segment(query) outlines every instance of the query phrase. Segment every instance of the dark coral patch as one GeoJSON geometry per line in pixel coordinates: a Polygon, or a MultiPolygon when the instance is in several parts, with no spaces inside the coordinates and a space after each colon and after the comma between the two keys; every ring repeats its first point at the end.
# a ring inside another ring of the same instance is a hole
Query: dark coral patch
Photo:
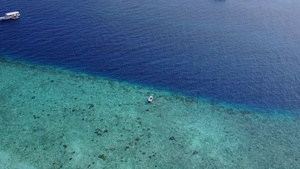
{"type": "Polygon", "coordinates": [[[106,156],[103,154],[102,154],[97,157],[105,161],[106,160],[106,156]]]}

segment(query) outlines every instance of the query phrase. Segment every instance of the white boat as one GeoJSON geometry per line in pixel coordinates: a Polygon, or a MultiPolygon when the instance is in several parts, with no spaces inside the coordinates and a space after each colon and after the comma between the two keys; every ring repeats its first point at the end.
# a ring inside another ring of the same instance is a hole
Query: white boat
{"type": "Polygon", "coordinates": [[[13,12],[6,13],[4,17],[0,17],[0,20],[4,20],[17,19],[20,17],[20,13],[17,11],[13,12]]]}
{"type": "Polygon", "coordinates": [[[151,96],[148,98],[148,102],[151,103],[153,100],[153,96],[151,96]]]}

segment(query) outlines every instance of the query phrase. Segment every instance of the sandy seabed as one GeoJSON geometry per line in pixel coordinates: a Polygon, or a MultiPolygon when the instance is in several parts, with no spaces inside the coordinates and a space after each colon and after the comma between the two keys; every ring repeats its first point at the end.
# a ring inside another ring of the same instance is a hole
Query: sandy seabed
{"type": "Polygon", "coordinates": [[[204,168],[300,168],[300,116],[275,113],[262,113],[239,109],[184,96],[109,79],[102,78],[49,67],[33,65],[15,61],[11,61],[0,57],[0,168],[7,169],[26,169],[73,168],[77,169],[89,168],[93,169],[104,168],[161,168],[165,169],[204,168]],[[153,103],[147,104],[147,98],[151,95],[155,96],[153,103]]]}

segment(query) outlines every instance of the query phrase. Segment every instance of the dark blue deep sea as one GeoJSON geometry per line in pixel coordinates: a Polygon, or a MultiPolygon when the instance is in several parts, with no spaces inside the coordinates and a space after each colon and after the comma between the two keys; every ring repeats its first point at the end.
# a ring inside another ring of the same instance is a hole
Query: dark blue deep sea
{"type": "Polygon", "coordinates": [[[0,14],[4,16],[6,12],[17,11],[21,12],[21,18],[17,20],[0,22],[0,55],[27,62],[64,68],[95,75],[103,76],[189,95],[214,101],[246,107],[267,110],[287,110],[300,111],[300,0],[200,0],[164,0],[150,1],[133,0],[129,1],[119,0],[91,0],[87,1],[81,0],[66,1],[58,0],[39,0],[17,1],[0,0],[0,14]]]}

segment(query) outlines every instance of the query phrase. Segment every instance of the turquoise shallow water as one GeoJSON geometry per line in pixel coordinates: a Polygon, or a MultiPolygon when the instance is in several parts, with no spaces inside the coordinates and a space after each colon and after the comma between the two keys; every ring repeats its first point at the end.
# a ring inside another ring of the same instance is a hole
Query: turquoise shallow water
{"type": "Polygon", "coordinates": [[[193,98],[113,80],[76,73],[68,71],[7,60],[2,58],[0,62],[0,130],[1,134],[0,145],[0,168],[14,169],[27,168],[148,168],[300,168],[300,149],[299,145],[300,137],[300,120],[298,116],[293,114],[263,113],[250,111],[203,101],[193,98]],[[152,104],[145,103],[149,95],[154,95],[154,100],[152,104]]]}

